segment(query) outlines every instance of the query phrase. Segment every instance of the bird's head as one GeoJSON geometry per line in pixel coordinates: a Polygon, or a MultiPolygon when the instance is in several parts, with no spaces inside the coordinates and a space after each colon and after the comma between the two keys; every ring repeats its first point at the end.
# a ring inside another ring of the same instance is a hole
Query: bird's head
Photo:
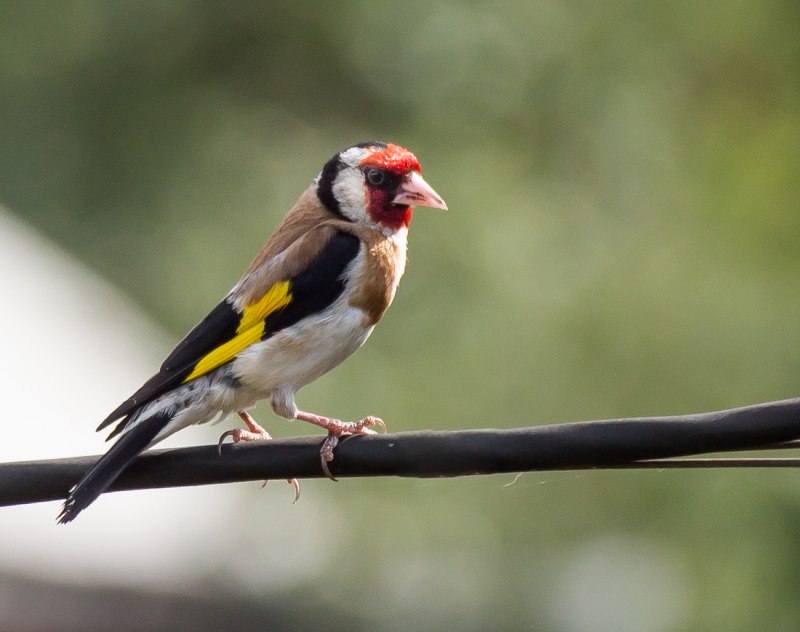
{"type": "Polygon", "coordinates": [[[351,221],[376,226],[388,234],[409,227],[412,214],[412,206],[424,206],[432,208],[447,209],[446,204],[422,177],[420,165],[413,153],[401,146],[371,141],[353,146],[338,153],[326,163],[316,181],[318,197],[329,210],[351,221]]]}

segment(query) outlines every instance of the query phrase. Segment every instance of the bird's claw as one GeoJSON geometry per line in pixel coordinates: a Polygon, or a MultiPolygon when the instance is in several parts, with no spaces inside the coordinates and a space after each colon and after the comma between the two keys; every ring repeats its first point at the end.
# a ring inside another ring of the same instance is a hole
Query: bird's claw
{"type": "Polygon", "coordinates": [[[381,419],[373,416],[368,416],[356,422],[345,422],[336,420],[328,426],[328,434],[322,444],[320,451],[320,458],[322,471],[327,477],[333,481],[338,482],[338,479],[332,475],[328,464],[334,460],[334,450],[338,446],[341,435],[374,434],[377,432],[371,428],[378,426],[382,428],[383,432],[387,431],[386,423],[381,419]]]}
{"type": "Polygon", "coordinates": [[[320,450],[321,467],[325,475],[331,480],[338,483],[338,479],[331,474],[328,463],[332,462],[334,458],[334,450],[338,444],[340,435],[331,433],[333,432],[331,431],[324,440],[320,450]]]}
{"type": "Polygon", "coordinates": [[[295,494],[294,500],[293,500],[292,504],[295,504],[299,500],[300,496],[300,487],[299,480],[295,478],[287,479],[287,483],[293,486],[295,494]]]}
{"type": "Polygon", "coordinates": [[[243,441],[272,440],[272,436],[264,429],[259,427],[261,431],[251,431],[238,428],[226,431],[221,435],[218,441],[218,451],[221,456],[222,454],[222,447],[224,442],[227,437],[232,437],[233,442],[234,444],[243,441]]]}
{"type": "MultiPolygon", "coordinates": [[[[300,496],[300,487],[299,480],[295,478],[290,479],[286,479],[287,483],[293,486],[295,494],[292,504],[294,504],[299,500],[300,496]]],[[[269,482],[269,480],[264,480],[261,485],[261,489],[265,488],[269,482]]]]}

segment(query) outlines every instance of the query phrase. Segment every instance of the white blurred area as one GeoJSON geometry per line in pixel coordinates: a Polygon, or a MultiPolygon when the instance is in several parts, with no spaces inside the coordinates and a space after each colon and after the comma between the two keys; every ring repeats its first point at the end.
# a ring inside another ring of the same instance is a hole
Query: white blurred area
{"type": "MultiPolygon", "coordinates": [[[[59,527],[55,521],[61,504],[52,502],[0,509],[0,569],[56,580],[164,587],[189,591],[215,571],[231,575],[252,588],[269,588],[279,580],[283,588],[318,574],[330,548],[310,527],[315,521],[336,519],[336,509],[323,498],[291,506],[291,489],[276,482],[260,493],[258,483],[105,494],[71,524],[59,527]],[[276,532],[279,546],[260,546],[256,540],[269,537],[276,532]],[[268,524],[255,536],[249,522],[268,524]]],[[[0,283],[5,301],[0,317],[4,362],[0,363],[1,461],[35,460],[101,453],[109,446],[95,429],[101,419],[156,369],[173,341],[111,285],[0,207],[0,283]]],[[[162,443],[160,447],[210,443],[223,428],[190,428],[162,443]]],[[[303,489],[304,501],[314,490],[303,489]]]]}

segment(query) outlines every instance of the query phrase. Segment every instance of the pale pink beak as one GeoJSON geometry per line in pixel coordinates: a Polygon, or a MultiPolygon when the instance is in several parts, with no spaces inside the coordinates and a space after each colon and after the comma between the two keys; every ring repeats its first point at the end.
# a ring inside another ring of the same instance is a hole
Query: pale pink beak
{"type": "Polygon", "coordinates": [[[421,206],[440,209],[447,210],[447,206],[443,200],[423,178],[418,172],[412,170],[405,178],[392,201],[393,204],[402,205],[421,206]]]}

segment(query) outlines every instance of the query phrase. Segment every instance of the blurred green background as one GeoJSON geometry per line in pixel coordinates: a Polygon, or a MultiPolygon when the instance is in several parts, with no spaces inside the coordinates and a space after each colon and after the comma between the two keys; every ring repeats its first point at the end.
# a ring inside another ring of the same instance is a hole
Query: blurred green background
{"type": "MultiPolygon", "coordinates": [[[[394,304],[366,347],[343,366],[301,392],[297,401],[307,410],[349,418],[378,414],[394,429],[504,427],[584,419],[696,412],[794,396],[800,393],[800,187],[800,3],[753,0],[725,3],[612,1],[334,3],[93,0],[50,2],[0,2],[0,202],[123,290],[178,339],[228,291],[271,230],[333,152],[372,137],[409,146],[451,211],[417,210],[410,235],[410,262],[394,304]]],[[[243,594],[252,606],[280,598],[290,627],[308,625],[311,611],[327,612],[332,629],[499,629],[644,631],[794,629],[800,618],[800,481],[793,471],[536,473],[443,481],[377,480],[305,483],[310,504],[325,496],[340,509],[336,521],[315,525],[332,540],[311,578],[290,587],[250,586],[221,560],[192,588],[198,595],[243,594]]],[[[299,529],[283,496],[266,499],[254,484],[235,519],[242,529],[225,537],[258,537],[261,548],[282,547],[279,529],[299,529]]],[[[276,437],[312,431],[299,424],[287,425],[261,406],[256,414],[276,437]]],[[[228,625],[236,628],[238,609],[231,608],[228,625]]]]}

